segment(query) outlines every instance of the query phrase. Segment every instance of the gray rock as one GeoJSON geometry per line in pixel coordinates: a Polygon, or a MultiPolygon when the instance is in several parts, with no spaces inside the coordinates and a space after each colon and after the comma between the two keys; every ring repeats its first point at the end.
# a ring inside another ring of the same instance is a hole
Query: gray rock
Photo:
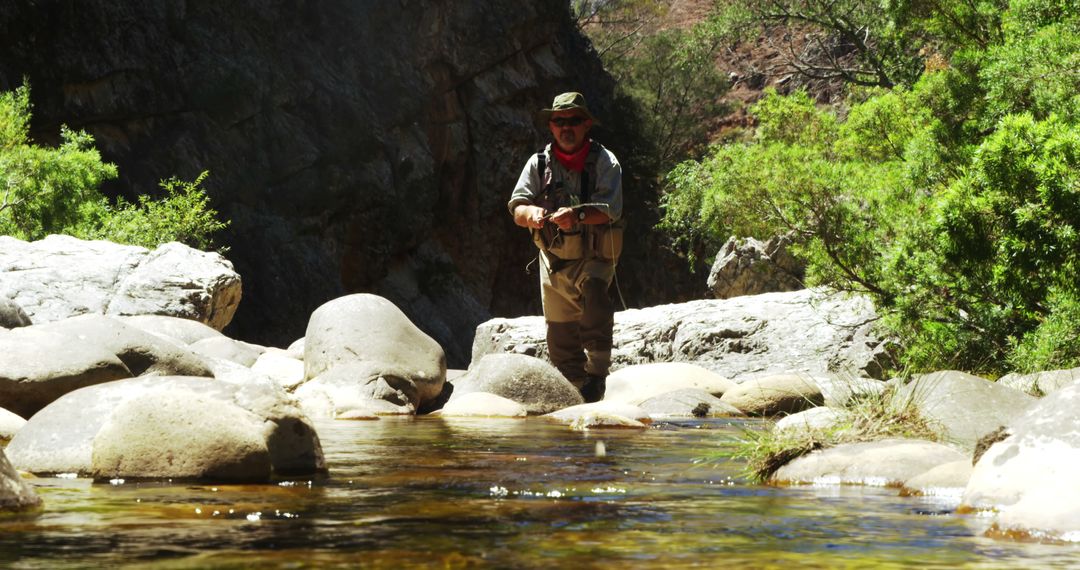
{"type": "Polygon", "coordinates": [[[973,469],[971,462],[967,458],[937,466],[904,482],[900,493],[905,496],[929,496],[949,498],[959,501],[970,479],[973,469]]]}
{"type": "Polygon", "coordinates": [[[77,340],[80,346],[98,345],[115,354],[127,367],[133,376],[148,375],[173,376],[212,376],[212,372],[200,356],[177,343],[129,325],[117,318],[93,314],[88,314],[40,325],[34,325],[34,329],[59,333],[77,340]]]}
{"type": "Polygon", "coordinates": [[[199,340],[189,345],[191,350],[202,355],[229,360],[248,367],[252,367],[266,349],[260,346],[222,336],[199,340]]]}
{"type": "Polygon", "coordinates": [[[1073,369],[1045,371],[1028,374],[1018,374],[1014,373],[1005,375],[998,380],[999,384],[1013,388],[1034,396],[1040,397],[1053,392],[1080,380],[1080,368],[1073,369]]]}
{"type": "Polygon", "coordinates": [[[32,325],[31,320],[17,303],[2,296],[0,296],[0,328],[7,328],[9,329],[32,325]]]}
{"type": "Polygon", "coordinates": [[[836,424],[843,417],[836,409],[822,406],[808,409],[785,417],[777,421],[774,427],[774,431],[794,431],[799,432],[827,430],[836,424]]]}
{"type": "Polygon", "coordinates": [[[223,337],[222,333],[211,327],[195,320],[164,315],[136,315],[120,317],[120,320],[129,325],[150,333],[167,338],[185,345],[189,345],[205,339],[223,337]]]}
{"type": "Polygon", "coordinates": [[[1035,398],[1019,391],[970,374],[954,371],[942,371],[916,377],[898,393],[901,400],[913,402],[921,416],[944,429],[944,439],[972,450],[979,438],[1003,425],[1009,425],[1012,420],[1027,410],[1035,402],[1035,398]]]}
{"type": "Polygon", "coordinates": [[[583,403],[582,394],[551,365],[534,357],[514,354],[492,354],[484,357],[475,362],[465,374],[454,381],[454,389],[450,401],[472,392],[485,392],[492,393],[525,405],[530,414],[544,414],[583,403]]]}
{"type": "Polygon", "coordinates": [[[813,381],[821,390],[824,396],[824,405],[839,408],[845,407],[854,400],[858,400],[866,398],[880,398],[886,390],[887,382],[870,378],[829,375],[827,376],[814,376],[813,381]]]}
{"type": "Polygon", "coordinates": [[[718,398],[706,391],[696,388],[683,388],[652,397],[641,403],[640,407],[648,413],[653,419],[673,418],[739,416],[743,414],[739,410],[723,402],[718,398]]]}
{"type": "Polygon", "coordinates": [[[432,339],[417,328],[399,309],[386,299],[371,294],[354,294],[329,301],[314,311],[309,322],[305,339],[305,376],[310,380],[345,363],[369,363],[373,370],[383,369],[388,375],[399,376],[415,386],[416,392],[410,395],[412,407],[416,408],[440,395],[446,375],[446,359],[442,348],[432,339]]]}
{"type": "Polygon", "coordinates": [[[777,483],[856,484],[876,486],[896,486],[939,465],[966,459],[957,449],[941,444],[927,441],[896,439],[888,439],[874,442],[846,444],[814,452],[796,459],[781,468],[772,476],[771,481],[777,483]]]}
{"type": "Polygon", "coordinates": [[[751,238],[730,238],[717,254],[707,282],[709,289],[717,299],[726,299],[739,296],[775,292],[796,291],[804,288],[805,265],[787,251],[791,240],[778,236],[764,242],[751,238]]]}
{"type": "Polygon", "coordinates": [[[607,379],[604,400],[631,403],[636,405],[656,396],[684,388],[695,388],[703,390],[716,397],[721,396],[727,391],[735,387],[735,383],[703,367],[683,362],[672,362],[634,365],[622,368],[609,375],[607,379]]]}
{"type": "Polygon", "coordinates": [[[197,479],[230,482],[261,482],[271,479],[272,467],[264,425],[265,419],[229,402],[183,389],[168,389],[149,393],[123,403],[114,409],[92,441],[91,473],[96,480],[120,478],[197,479]]]}
{"type": "Polygon", "coordinates": [[[341,364],[300,385],[293,393],[307,414],[317,418],[342,419],[356,419],[382,415],[410,415],[415,413],[419,390],[408,370],[397,371],[383,364],[362,361],[341,364]]]}
{"type": "MultiPolygon", "coordinates": [[[[636,364],[663,362],[687,362],[697,364],[737,382],[766,375],[791,372],[820,376],[834,373],[855,377],[880,378],[890,359],[885,342],[874,333],[875,312],[868,298],[809,289],[800,291],[746,296],[725,300],[707,300],[616,312],[613,358],[613,370],[636,364]]],[[[515,353],[547,358],[546,331],[542,317],[522,317],[514,319],[494,319],[480,325],[474,337],[473,362],[492,353],[515,353]]]]}
{"type": "Polygon", "coordinates": [[[240,300],[241,282],[231,263],[218,254],[201,252],[178,243],[164,244],[152,251],[141,247],[120,245],[104,241],[85,241],[63,235],[51,235],[40,241],[26,242],[9,237],[0,237],[0,297],[7,297],[19,304],[35,323],[51,322],[86,313],[114,315],[159,314],[193,319],[220,329],[230,322],[240,300]]]}
{"type": "Polygon", "coordinates": [[[619,402],[602,402],[589,403],[572,406],[547,414],[544,417],[570,426],[572,430],[581,431],[603,428],[620,428],[645,429],[652,420],[648,412],[637,406],[619,402]]]}
{"type": "Polygon", "coordinates": [[[824,404],[824,396],[820,388],[812,379],[796,374],[778,374],[749,380],[726,392],[720,400],[734,407],[749,415],[760,415],[791,414],[824,404]]]}
{"type": "MultiPolygon", "coordinates": [[[[30,419],[11,441],[6,450],[13,464],[18,468],[38,474],[72,473],[91,475],[95,438],[121,405],[155,394],[185,391],[235,405],[261,418],[264,435],[274,475],[303,475],[325,471],[325,462],[317,434],[294,400],[283,391],[270,383],[240,385],[207,378],[181,377],[140,377],[85,388],[72,392],[57,400],[30,419]]],[[[195,410],[191,419],[182,422],[193,421],[201,413],[195,410]]],[[[159,426],[161,430],[173,429],[159,426]]]]}
{"type": "Polygon", "coordinates": [[[31,486],[24,481],[10,463],[3,449],[0,449],[0,514],[33,510],[41,507],[42,501],[31,486]]]}
{"type": "Polygon", "coordinates": [[[17,432],[26,424],[26,420],[20,416],[0,407],[0,447],[12,439],[17,432]]]}
{"type": "Polygon", "coordinates": [[[482,392],[471,392],[447,403],[437,414],[446,417],[527,417],[527,411],[524,405],[509,399],[493,394],[482,392]]]}
{"type": "Polygon", "coordinates": [[[1058,539],[1077,536],[1080,531],[1080,486],[1075,484],[1080,477],[1080,417],[1077,413],[1077,405],[1080,400],[1080,384],[1072,384],[1042,398],[1023,414],[1009,422],[1009,436],[991,446],[977,462],[963,496],[962,504],[975,509],[992,509],[996,511],[995,521],[1000,530],[1007,532],[1025,532],[1034,536],[1058,539]]]}
{"type": "Polygon", "coordinates": [[[0,330],[0,399],[5,408],[27,419],[53,401],[67,393],[80,388],[133,376],[131,372],[113,352],[99,345],[81,343],[75,338],[59,333],[41,330],[36,327],[24,327],[10,330],[0,330]]]}
{"type": "Polygon", "coordinates": [[[287,390],[292,391],[305,381],[303,361],[292,356],[295,352],[269,348],[262,353],[251,367],[252,372],[268,377],[287,390]]]}

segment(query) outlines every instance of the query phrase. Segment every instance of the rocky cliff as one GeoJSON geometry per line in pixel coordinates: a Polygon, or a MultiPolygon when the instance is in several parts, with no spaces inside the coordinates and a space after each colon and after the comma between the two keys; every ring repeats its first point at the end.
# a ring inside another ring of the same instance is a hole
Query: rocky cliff
{"type": "MultiPolygon", "coordinates": [[[[33,136],[41,143],[57,141],[60,123],[92,133],[105,159],[118,164],[122,176],[105,191],[126,196],[155,192],[157,180],[176,174],[189,180],[205,169],[212,173],[206,185],[215,206],[233,223],[221,240],[244,282],[244,298],[229,333],[249,340],[281,346],[302,335],[310,311],[328,299],[352,292],[375,292],[391,299],[447,349],[451,367],[467,364],[474,326],[490,317],[539,313],[537,278],[523,270],[534,254],[526,235],[509,220],[504,204],[525,159],[547,139],[534,123],[534,111],[548,104],[555,93],[572,88],[584,91],[599,117],[610,120],[612,84],[569,19],[566,0],[466,2],[428,0],[372,1],[239,0],[235,2],[167,0],[128,2],[43,0],[0,4],[0,89],[12,89],[29,78],[34,108],[33,136]]],[[[598,130],[596,136],[618,154],[626,138],[598,130]]],[[[630,208],[648,199],[640,191],[628,200],[630,208]]],[[[632,252],[623,275],[634,273],[632,252]]],[[[644,282],[629,289],[650,290],[644,282]]]]}

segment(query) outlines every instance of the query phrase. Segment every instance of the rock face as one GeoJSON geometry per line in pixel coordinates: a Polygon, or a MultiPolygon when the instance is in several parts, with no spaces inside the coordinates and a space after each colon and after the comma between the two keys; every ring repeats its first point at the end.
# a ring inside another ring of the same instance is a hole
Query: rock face
{"type": "Polygon", "coordinates": [[[550,364],[530,356],[509,354],[495,354],[486,356],[476,362],[465,374],[454,381],[451,402],[469,393],[476,392],[491,393],[523,404],[530,414],[544,414],[583,403],[583,399],[577,389],[550,364]]]}
{"type": "MultiPolygon", "coordinates": [[[[160,179],[176,175],[189,180],[209,169],[206,187],[216,207],[232,222],[222,240],[248,285],[230,336],[277,347],[301,335],[311,310],[328,300],[352,292],[374,292],[389,298],[448,350],[454,367],[465,367],[474,327],[492,314],[523,314],[537,307],[538,284],[522,270],[536,253],[525,231],[512,225],[504,205],[526,159],[546,141],[547,133],[534,125],[534,113],[561,91],[581,90],[608,129],[625,128],[612,109],[613,84],[571,20],[565,0],[498,0],[483,3],[326,1],[319,4],[240,1],[223,3],[124,3],[90,0],[78,4],[8,3],[1,7],[0,89],[11,90],[27,76],[33,88],[35,140],[56,141],[60,123],[92,133],[105,159],[117,164],[122,175],[110,188],[129,197],[156,189],[160,179]]],[[[673,298],[673,272],[655,272],[655,267],[676,267],[656,253],[646,261],[638,242],[649,233],[656,216],[644,210],[648,192],[630,190],[627,207],[633,227],[622,263],[625,292],[658,301],[673,298]]],[[[635,138],[601,128],[596,136],[621,157],[635,138]]]]}
{"type": "Polygon", "coordinates": [[[6,297],[18,304],[35,323],[55,321],[86,313],[113,315],[160,314],[198,320],[219,330],[230,322],[240,301],[241,282],[231,263],[218,254],[202,252],[177,243],[164,244],[152,251],[140,247],[119,245],[103,241],[85,241],[67,236],[53,235],[36,242],[27,242],[0,235],[0,298],[6,297]]]}
{"type": "Polygon", "coordinates": [[[19,305],[9,299],[0,296],[0,328],[14,328],[28,326],[33,323],[19,305]]]}
{"type": "Polygon", "coordinates": [[[240,472],[231,470],[241,457],[245,471],[261,464],[261,448],[250,448],[251,433],[258,433],[275,475],[312,474],[326,470],[319,439],[309,421],[289,396],[271,383],[237,385],[212,379],[185,377],[143,377],[84,388],[65,395],[37,414],[17,433],[6,450],[15,467],[38,474],[57,473],[94,474],[126,473],[133,477],[156,477],[169,469],[169,454],[152,450],[170,450],[174,461],[187,467],[200,466],[206,469],[205,475],[240,472]],[[238,424],[232,428],[209,416],[216,414],[238,424]],[[214,448],[226,442],[243,447],[242,451],[214,448]],[[220,433],[208,433],[201,424],[227,430],[220,433]],[[128,457],[151,452],[152,457],[128,457]],[[175,406],[167,403],[172,397],[179,403],[175,406]],[[102,435],[105,426],[114,427],[102,435]],[[144,404],[134,403],[149,398],[144,404]],[[220,457],[204,457],[206,453],[220,457]]]}
{"type": "Polygon", "coordinates": [[[733,237],[728,240],[717,255],[708,278],[708,288],[716,299],[725,299],[745,295],[799,290],[804,288],[805,266],[788,252],[789,239],[777,236],[764,243],[751,237],[740,239],[733,237]]]}
{"type": "MultiPolygon", "coordinates": [[[[858,377],[880,378],[883,363],[888,357],[884,343],[872,332],[873,308],[868,299],[825,293],[814,289],[786,293],[774,293],[723,300],[696,301],[675,305],[665,305],[616,313],[613,358],[613,370],[631,365],[658,362],[692,362],[735,381],[777,373],[800,372],[811,376],[842,372],[858,377]]],[[[545,329],[542,317],[523,317],[515,319],[493,319],[478,327],[473,346],[473,359],[477,360],[487,354],[505,352],[546,357],[545,329]]]]}
{"type": "Polygon", "coordinates": [[[1010,424],[1012,420],[1027,410],[1035,402],[1034,398],[1017,390],[966,373],[954,371],[941,371],[921,376],[911,381],[900,393],[901,398],[910,399],[923,417],[940,425],[945,431],[946,439],[972,450],[980,438],[1001,426],[1010,424]]]}
{"type": "Polygon", "coordinates": [[[1080,487],[1075,484],[1080,475],[1080,417],[1076,412],[1080,396],[1080,384],[1073,384],[1041,399],[1025,413],[1009,423],[1011,435],[990,447],[977,463],[964,493],[963,504],[976,509],[994,509],[998,511],[996,521],[1001,530],[1027,532],[1037,536],[1047,534],[1051,538],[1064,538],[1080,534],[1080,487]]]}
{"type": "Polygon", "coordinates": [[[31,486],[22,479],[12,466],[4,452],[0,448],[0,514],[28,510],[40,507],[41,501],[31,486]]]}

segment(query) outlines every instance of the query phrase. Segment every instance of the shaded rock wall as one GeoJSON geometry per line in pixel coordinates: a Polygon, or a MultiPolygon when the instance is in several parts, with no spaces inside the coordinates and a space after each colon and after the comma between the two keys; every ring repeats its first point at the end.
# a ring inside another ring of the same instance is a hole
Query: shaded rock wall
{"type": "MultiPolygon", "coordinates": [[[[450,366],[465,366],[475,325],[490,317],[540,313],[537,280],[523,269],[535,255],[524,231],[512,225],[504,205],[525,159],[547,139],[533,122],[534,112],[568,87],[585,92],[599,116],[609,121],[612,84],[570,21],[565,0],[468,2],[429,1],[281,0],[108,2],[104,0],[45,1],[0,4],[0,89],[13,89],[27,76],[32,84],[33,136],[42,143],[56,142],[61,122],[93,133],[105,158],[119,165],[121,177],[105,190],[127,196],[154,191],[158,180],[176,174],[189,180],[205,169],[212,173],[206,184],[215,206],[233,223],[222,241],[245,284],[244,300],[228,333],[264,344],[284,345],[302,335],[309,313],[326,300],[351,292],[375,292],[392,300],[446,348],[450,366]]],[[[629,208],[647,201],[644,191],[627,188],[629,208]]],[[[595,135],[619,154],[622,136],[595,135]]],[[[662,298],[662,291],[630,283],[628,289],[662,298]]]]}

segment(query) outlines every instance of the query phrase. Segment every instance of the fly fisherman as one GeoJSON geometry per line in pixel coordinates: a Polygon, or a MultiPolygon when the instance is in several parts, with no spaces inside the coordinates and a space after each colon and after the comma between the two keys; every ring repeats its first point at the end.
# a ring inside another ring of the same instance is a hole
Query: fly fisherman
{"type": "Polygon", "coordinates": [[[588,403],[603,399],[611,360],[614,308],[608,293],[622,245],[622,192],[621,167],[613,154],[587,135],[598,122],[588,109],[583,94],[571,92],[556,96],[551,108],[541,110],[540,116],[548,126],[555,142],[530,158],[519,178],[508,205],[515,223],[532,231],[533,240],[539,249],[541,296],[547,331],[547,342],[550,359],[563,375],[579,389],[588,403]]]}

